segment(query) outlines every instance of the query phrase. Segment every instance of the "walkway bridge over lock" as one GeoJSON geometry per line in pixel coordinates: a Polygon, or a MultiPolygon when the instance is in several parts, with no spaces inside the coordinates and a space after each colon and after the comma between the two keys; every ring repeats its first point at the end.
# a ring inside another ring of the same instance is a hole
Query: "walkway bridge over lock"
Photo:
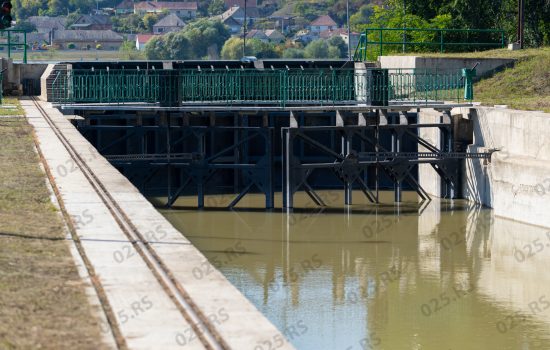
{"type": "Polygon", "coordinates": [[[337,65],[318,63],[316,67],[307,62],[292,61],[249,65],[195,62],[194,66],[173,64],[168,67],[101,65],[84,69],[68,65],[66,70],[52,71],[49,77],[48,99],[67,113],[81,116],[76,121],[77,127],[101,152],[146,194],[167,196],[167,206],[173,206],[181,195],[197,194],[199,207],[205,207],[205,195],[215,192],[239,193],[229,206],[233,207],[250,191],[265,193],[265,208],[275,207],[274,192],[280,188],[283,193],[283,208],[293,208],[293,193],[302,189],[320,206],[325,205],[316,190],[326,188],[344,188],[345,204],[352,205],[352,189],[360,189],[371,203],[378,203],[380,187],[394,187],[396,202],[400,202],[403,187],[415,190],[423,201],[430,198],[418,180],[418,166],[430,164],[441,177],[446,197],[456,197],[461,183],[461,163],[464,158],[490,158],[490,153],[465,153],[469,137],[456,131],[468,121],[451,116],[451,108],[471,106],[473,70],[467,69],[448,72],[408,69],[379,69],[364,63],[341,62],[337,65]],[[426,107],[440,111],[441,119],[436,123],[422,123],[418,113],[426,107]],[[419,131],[425,128],[436,128],[440,135],[437,142],[423,138],[419,131]]]}

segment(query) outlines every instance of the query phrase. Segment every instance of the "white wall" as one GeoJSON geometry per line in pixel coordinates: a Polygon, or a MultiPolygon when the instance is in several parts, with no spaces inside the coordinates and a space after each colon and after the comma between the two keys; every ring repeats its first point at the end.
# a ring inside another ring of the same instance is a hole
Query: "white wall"
{"type": "MultiPolygon", "coordinates": [[[[457,108],[452,111],[453,115],[460,114],[472,120],[474,128],[474,143],[468,147],[468,152],[486,152],[493,149],[501,149],[493,154],[490,162],[474,159],[465,161],[463,189],[463,197],[495,209],[495,215],[540,226],[550,227],[550,113],[534,112],[488,107],[477,107],[475,108],[457,108]]],[[[440,196],[440,179],[433,169],[426,165],[420,165],[419,170],[420,183],[431,195],[440,196]]],[[[424,108],[419,117],[422,123],[437,121],[437,112],[424,108]]],[[[421,136],[439,143],[438,131],[432,128],[423,128],[420,132],[421,136]]]]}

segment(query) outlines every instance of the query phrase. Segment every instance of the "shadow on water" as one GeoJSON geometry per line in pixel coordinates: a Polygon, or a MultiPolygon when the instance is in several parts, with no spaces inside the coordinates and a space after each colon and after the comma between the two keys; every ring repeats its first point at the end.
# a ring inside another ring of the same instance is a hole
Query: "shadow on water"
{"type": "Polygon", "coordinates": [[[392,204],[392,193],[384,193],[381,206],[357,200],[358,204],[347,208],[341,205],[341,197],[325,194],[330,200],[325,208],[316,208],[303,193],[296,195],[296,209],[291,211],[259,209],[264,198],[250,195],[236,210],[221,209],[225,202],[230,202],[230,197],[209,199],[215,208],[197,210],[192,207],[194,198],[183,198],[173,210],[159,210],[216,265],[229,280],[277,326],[298,349],[550,349],[550,274],[545,272],[550,263],[550,232],[546,229],[495,217],[491,211],[463,201],[436,200],[419,204],[415,195],[407,192],[400,207],[392,204]]]}

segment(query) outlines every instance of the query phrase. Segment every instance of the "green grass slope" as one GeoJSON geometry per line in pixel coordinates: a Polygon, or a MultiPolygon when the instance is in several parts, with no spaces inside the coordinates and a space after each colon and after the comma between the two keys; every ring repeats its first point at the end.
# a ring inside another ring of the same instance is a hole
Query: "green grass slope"
{"type": "Polygon", "coordinates": [[[550,46],[546,48],[503,52],[499,56],[497,52],[494,56],[485,56],[483,57],[509,57],[518,59],[514,67],[506,69],[489,78],[481,80],[474,85],[474,96],[475,100],[480,101],[484,104],[503,104],[515,109],[532,110],[542,110],[546,112],[550,112],[550,46]]]}

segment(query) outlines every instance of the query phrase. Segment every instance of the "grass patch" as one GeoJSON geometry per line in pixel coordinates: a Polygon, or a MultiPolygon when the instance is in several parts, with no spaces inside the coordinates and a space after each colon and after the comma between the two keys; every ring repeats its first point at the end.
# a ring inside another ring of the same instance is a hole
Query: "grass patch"
{"type": "Polygon", "coordinates": [[[499,49],[480,51],[453,53],[408,53],[402,54],[404,53],[395,54],[402,56],[436,57],[459,58],[496,58],[519,59],[537,56],[543,53],[550,53],[550,47],[545,47],[541,48],[533,48],[521,50],[516,50],[514,51],[506,49],[499,49]]]}
{"type": "Polygon", "coordinates": [[[24,117],[1,117],[0,123],[0,187],[0,349],[101,349],[106,347],[101,341],[99,322],[92,314],[83,286],[69,249],[69,243],[65,240],[60,217],[50,200],[50,194],[46,186],[44,173],[39,167],[39,159],[33,147],[32,129],[24,117]]]}
{"type": "Polygon", "coordinates": [[[409,54],[424,57],[472,58],[504,58],[517,60],[514,66],[496,74],[489,78],[483,79],[474,84],[474,99],[485,105],[493,105],[498,104],[507,105],[512,108],[523,110],[541,110],[550,113],[550,47],[545,47],[512,51],[507,49],[490,50],[477,52],[455,53],[427,53],[409,54]]]}
{"type": "Polygon", "coordinates": [[[506,69],[487,79],[483,79],[474,85],[474,99],[480,101],[484,104],[503,104],[508,105],[512,108],[526,110],[542,110],[546,112],[550,112],[550,48],[526,50],[523,56],[519,57],[514,67],[506,69]]]}
{"type": "Polygon", "coordinates": [[[0,116],[20,116],[24,115],[24,112],[19,102],[18,98],[14,97],[4,96],[2,98],[2,104],[0,104],[0,116]],[[17,108],[11,108],[11,106],[14,106],[17,108]],[[10,108],[7,108],[7,106],[10,106],[10,108]]]}
{"type": "MultiPolygon", "coordinates": [[[[132,52],[132,57],[129,57],[128,54],[115,50],[61,50],[39,51],[28,51],[27,53],[27,57],[28,61],[62,61],[66,60],[75,61],[93,61],[97,60],[101,61],[108,60],[112,61],[125,60],[141,60],[145,59],[144,51],[138,51],[132,52]]],[[[22,51],[14,51],[11,56],[15,61],[22,61],[23,57],[22,51]]]]}

